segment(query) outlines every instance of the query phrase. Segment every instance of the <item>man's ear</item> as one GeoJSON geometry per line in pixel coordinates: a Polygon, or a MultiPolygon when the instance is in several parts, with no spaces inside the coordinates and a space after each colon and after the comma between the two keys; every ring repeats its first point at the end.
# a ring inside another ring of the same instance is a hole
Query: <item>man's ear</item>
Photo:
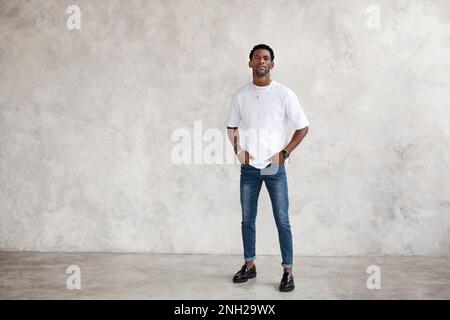
{"type": "Polygon", "coordinates": [[[274,62],[271,62],[271,68],[270,68],[271,70],[274,66],[274,62]]]}
{"type": "Polygon", "coordinates": [[[252,68],[251,65],[251,61],[249,61],[248,64],[249,67],[252,68]]]}

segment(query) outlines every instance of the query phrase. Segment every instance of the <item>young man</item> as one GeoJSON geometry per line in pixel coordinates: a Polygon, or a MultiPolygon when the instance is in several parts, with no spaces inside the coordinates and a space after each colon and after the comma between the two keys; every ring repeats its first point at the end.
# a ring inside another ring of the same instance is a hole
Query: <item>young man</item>
{"type": "Polygon", "coordinates": [[[284,163],[286,159],[300,143],[307,134],[309,123],[300,105],[297,97],[292,90],[270,78],[270,71],[274,66],[274,52],[270,47],[264,44],[259,44],[252,49],[249,55],[249,65],[253,73],[253,80],[239,89],[233,96],[227,121],[228,136],[234,147],[235,152],[241,164],[240,189],[240,198],[242,210],[242,219],[241,226],[245,263],[234,276],[233,281],[237,283],[245,282],[250,278],[256,277],[255,254],[256,231],[255,227],[258,199],[263,181],[269,193],[277,229],[282,258],[283,273],[279,288],[283,292],[292,291],[295,287],[292,273],[293,259],[293,250],[291,230],[288,213],[289,202],[287,181],[284,163]],[[289,120],[296,130],[290,141],[287,133],[289,120]]]}

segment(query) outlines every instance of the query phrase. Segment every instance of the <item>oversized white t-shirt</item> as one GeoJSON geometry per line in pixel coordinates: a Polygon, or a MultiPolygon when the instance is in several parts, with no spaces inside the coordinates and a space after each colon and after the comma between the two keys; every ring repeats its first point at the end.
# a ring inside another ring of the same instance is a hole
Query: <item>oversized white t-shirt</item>
{"type": "Polygon", "coordinates": [[[282,150],[289,143],[290,139],[288,136],[288,125],[290,120],[295,130],[309,126],[309,123],[295,93],[290,89],[284,85],[272,79],[270,84],[266,86],[257,86],[250,82],[238,89],[232,97],[227,123],[227,127],[238,127],[239,137],[239,141],[242,149],[248,152],[255,159],[250,159],[249,164],[256,168],[262,169],[268,166],[271,162],[270,158],[282,150]]]}

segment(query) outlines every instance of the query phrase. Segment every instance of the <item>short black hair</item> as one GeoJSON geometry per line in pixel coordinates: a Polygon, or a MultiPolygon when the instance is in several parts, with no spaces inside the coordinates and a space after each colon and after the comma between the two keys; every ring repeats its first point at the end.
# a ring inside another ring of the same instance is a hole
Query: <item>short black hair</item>
{"type": "Polygon", "coordinates": [[[268,50],[271,56],[271,61],[274,61],[274,53],[271,47],[265,44],[259,44],[254,46],[249,55],[249,59],[252,60],[254,52],[259,49],[264,49],[268,50]]]}

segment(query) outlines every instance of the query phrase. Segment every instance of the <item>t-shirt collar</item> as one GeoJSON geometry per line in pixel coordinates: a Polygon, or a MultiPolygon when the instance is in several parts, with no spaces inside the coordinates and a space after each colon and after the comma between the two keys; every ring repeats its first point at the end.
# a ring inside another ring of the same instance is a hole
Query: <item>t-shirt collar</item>
{"type": "Polygon", "coordinates": [[[251,81],[251,85],[257,90],[260,91],[264,91],[271,88],[274,83],[274,80],[271,80],[270,84],[265,86],[258,86],[253,83],[253,81],[251,81]]]}

